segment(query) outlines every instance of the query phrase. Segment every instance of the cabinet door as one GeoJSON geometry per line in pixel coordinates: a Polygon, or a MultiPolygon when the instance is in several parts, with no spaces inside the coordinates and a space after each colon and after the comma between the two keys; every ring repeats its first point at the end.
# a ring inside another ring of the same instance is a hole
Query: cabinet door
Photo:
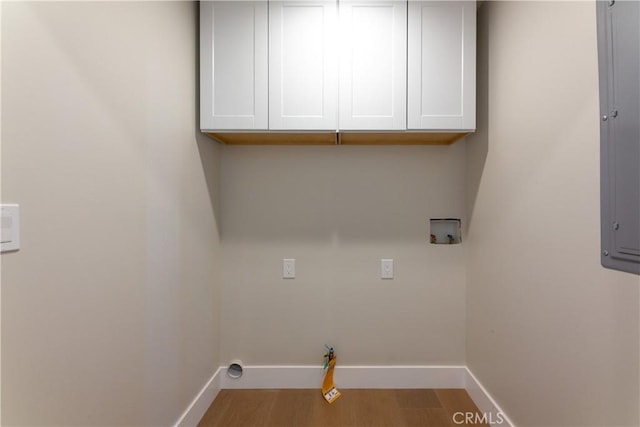
{"type": "Polygon", "coordinates": [[[269,126],[271,130],[337,130],[337,56],[336,51],[337,9],[335,0],[330,2],[324,1],[269,1],[269,126]]]}
{"type": "Polygon", "coordinates": [[[200,34],[201,130],[251,130],[268,129],[268,9],[266,1],[244,1],[240,2],[224,1],[201,1],[200,6],[200,34]]]}
{"type": "Polygon", "coordinates": [[[640,274],[640,77],[640,3],[636,1],[597,2],[599,51],[601,130],[601,175],[602,265],[609,268],[640,274]]]}
{"type": "Polygon", "coordinates": [[[474,2],[452,1],[409,1],[408,22],[408,129],[447,130],[475,130],[476,7],[474,2]]]}
{"type": "Polygon", "coordinates": [[[349,0],[340,2],[340,35],[339,126],[341,130],[406,130],[406,60],[407,38],[407,2],[388,0],[349,0]]]}

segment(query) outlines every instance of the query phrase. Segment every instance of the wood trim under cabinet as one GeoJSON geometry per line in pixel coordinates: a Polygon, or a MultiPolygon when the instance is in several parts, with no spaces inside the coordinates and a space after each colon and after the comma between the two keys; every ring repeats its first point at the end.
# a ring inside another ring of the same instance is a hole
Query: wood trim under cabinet
{"type": "Polygon", "coordinates": [[[438,133],[416,132],[370,133],[355,133],[345,132],[341,134],[340,143],[343,145],[449,145],[469,134],[469,132],[457,133],[438,133]]]}
{"type": "Polygon", "coordinates": [[[336,145],[337,141],[337,135],[335,132],[315,133],[281,133],[265,132],[263,133],[204,133],[209,137],[224,144],[235,145],[336,145]]]}
{"type": "Polygon", "coordinates": [[[221,143],[232,145],[359,145],[449,145],[469,134],[469,132],[432,133],[424,132],[382,132],[378,133],[362,132],[316,132],[312,133],[270,132],[213,133],[205,132],[207,136],[221,143]]]}

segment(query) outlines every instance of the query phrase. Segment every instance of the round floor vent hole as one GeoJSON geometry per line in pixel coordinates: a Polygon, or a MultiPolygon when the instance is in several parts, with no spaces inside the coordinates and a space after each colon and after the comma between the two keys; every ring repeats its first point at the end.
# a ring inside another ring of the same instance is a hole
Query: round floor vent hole
{"type": "Polygon", "coordinates": [[[243,369],[241,364],[236,362],[230,364],[227,370],[227,373],[230,378],[237,379],[241,377],[243,373],[243,369]]]}

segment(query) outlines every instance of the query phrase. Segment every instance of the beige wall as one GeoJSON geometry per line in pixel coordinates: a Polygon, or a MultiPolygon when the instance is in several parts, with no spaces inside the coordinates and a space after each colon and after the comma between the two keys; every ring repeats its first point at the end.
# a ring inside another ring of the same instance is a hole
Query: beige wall
{"type": "Polygon", "coordinates": [[[219,365],[219,245],[217,215],[219,148],[196,132],[196,65],[197,7],[192,2],[56,3],[9,2],[2,5],[2,201],[21,204],[21,251],[2,255],[2,421],[4,425],[172,425],[219,365]]]}
{"type": "Polygon", "coordinates": [[[464,183],[465,144],[460,142],[451,146],[385,146],[255,147],[225,146],[222,153],[222,224],[224,295],[222,345],[222,363],[238,358],[249,364],[316,364],[321,363],[324,343],[335,346],[341,364],[463,364],[465,357],[465,288],[464,245],[429,245],[429,218],[464,216],[464,183]],[[395,281],[380,280],[380,258],[393,258],[395,262],[395,281]],[[282,258],[296,258],[296,280],[282,280],[282,258]]]}
{"type": "Polygon", "coordinates": [[[600,266],[598,93],[595,2],[485,2],[479,14],[479,133],[468,139],[468,198],[471,224],[467,244],[467,364],[519,426],[639,425],[639,345],[640,279],[634,275],[606,270],[600,266]]]}
{"type": "Polygon", "coordinates": [[[518,425],[638,425],[640,313],[639,277],[599,267],[598,111],[594,3],[486,2],[480,12],[478,135],[448,147],[222,147],[202,138],[196,130],[196,6],[191,3],[134,3],[2,3],[2,202],[22,204],[22,250],[2,257],[2,423],[8,425],[167,425],[173,423],[218,366],[238,357],[248,364],[318,364],[326,343],[336,346],[341,364],[462,364],[466,362],[518,425]],[[433,246],[428,243],[428,218],[459,215],[470,229],[462,246],[433,246]],[[395,258],[396,280],[380,280],[380,258],[395,258]],[[284,257],[297,259],[297,279],[281,279],[284,257]]]}
{"type": "MultiPolygon", "coordinates": [[[[1,361],[2,349],[2,341],[1,337],[2,325],[2,301],[1,297],[2,293],[2,279],[1,281],[2,273],[2,263],[0,258],[0,426],[2,423],[2,411],[1,413],[2,405],[2,392],[1,388],[2,378],[2,365],[1,361]]],[[[0,118],[2,114],[2,72],[1,67],[2,61],[2,57],[1,53],[2,49],[2,33],[1,29],[2,15],[2,2],[0,2],[0,118]]],[[[2,120],[0,120],[0,201],[2,201],[2,186],[1,173],[2,153],[1,144],[2,124],[2,120]]]]}

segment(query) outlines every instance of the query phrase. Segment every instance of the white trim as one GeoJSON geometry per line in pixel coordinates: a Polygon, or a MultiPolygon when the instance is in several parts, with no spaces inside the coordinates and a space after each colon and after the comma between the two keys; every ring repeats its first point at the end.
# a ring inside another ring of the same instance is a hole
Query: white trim
{"type": "Polygon", "coordinates": [[[340,388],[464,388],[465,372],[465,366],[347,366],[343,367],[337,366],[335,374],[336,385],[340,388]]]}
{"type": "Polygon", "coordinates": [[[502,427],[516,427],[484,387],[473,374],[469,368],[465,367],[466,371],[465,386],[467,392],[481,413],[485,414],[489,417],[490,425],[498,425],[502,427]]]}
{"type": "MultiPolygon", "coordinates": [[[[335,372],[334,377],[337,389],[359,388],[464,388],[466,371],[465,366],[337,366],[335,372]]],[[[320,388],[324,373],[321,367],[317,365],[279,366],[254,366],[243,366],[243,376],[238,379],[231,379],[226,374],[226,368],[222,368],[221,389],[245,389],[278,388],[292,389],[301,388],[320,388]]]]}
{"type": "MultiPolygon", "coordinates": [[[[374,389],[397,388],[452,388],[465,389],[482,415],[486,416],[491,425],[503,427],[516,427],[473,374],[468,367],[461,365],[432,366],[428,365],[394,366],[337,366],[334,376],[337,389],[348,389],[361,388],[374,389]]],[[[324,373],[323,369],[317,365],[288,365],[284,366],[264,365],[255,365],[251,366],[243,366],[243,376],[235,380],[226,375],[227,367],[221,366],[194,399],[182,415],[174,427],[189,427],[197,425],[221,389],[287,389],[320,388],[324,373]]]]}
{"type": "Polygon", "coordinates": [[[216,371],[206,384],[196,396],[175,424],[174,427],[196,427],[208,409],[215,399],[221,389],[220,383],[221,373],[224,368],[220,367],[216,371]]]}
{"type": "Polygon", "coordinates": [[[221,367],[221,389],[290,389],[313,388],[319,388],[323,378],[323,369],[318,365],[294,365],[284,366],[262,365],[254,365],[252,366],[243,366],[242,376],[236,379],[230,378],[227,374],[227,367],[221,367]]]}

